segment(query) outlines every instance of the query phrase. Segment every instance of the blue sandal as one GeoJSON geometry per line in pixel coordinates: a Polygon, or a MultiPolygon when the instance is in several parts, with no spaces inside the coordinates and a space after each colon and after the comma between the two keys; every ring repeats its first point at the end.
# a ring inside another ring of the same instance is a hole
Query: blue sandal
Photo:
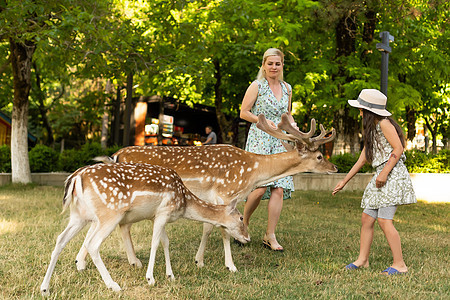
{"type": "Polygon", "coordinates": [[[351,263],[346,266],[345,267],[346,270],[356,270],[360,268],[361,267],[359,267],[352,263],[351,263]]]}
{"type": "Polygon", "coordinates": [[[394,268],[390,267],[388,267],[388,268],[382,271],[381,273],[386,273],[386,275],[403,275],[407,273],[408,272],[401,272],[394,268]]]}

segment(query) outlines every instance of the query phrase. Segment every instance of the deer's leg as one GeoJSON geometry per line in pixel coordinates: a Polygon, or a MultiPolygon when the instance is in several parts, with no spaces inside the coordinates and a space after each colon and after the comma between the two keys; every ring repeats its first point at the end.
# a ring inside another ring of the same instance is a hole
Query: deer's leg
{"type": "Polygon", "coordinates": [[[221,228],[221,231],[223,240],[225,256],[225,265],[231,272],[235,272],[238,270],[237,269],[234,264],[233,261],[231,253],[230,240],[230,235],[227,233],[226,233],[225,229],[221,228]]]}
{"type": "Polygon", "coordinates": [[[212,224],[208,223],[204,223],[203,226],[203,233],[201,242],[199,248],[195,257],[195,261],[198,267],[203,267],[204,265],[204,254],[207,242],[208,239],[214,227],[212,224]]]}
{"type": "Polygon", "coordinates": [[[168,220],[168,216],[164,216],[160,215],[156,217],[155,217],[153,229],[151,248],[148,268],[146,274],[146,278],[150,286],[155,284],[155,280],[153,275],[156,253],[157,249],[161,240],[162,231],[164,230],[165,224],[166,224],[168,220]]]}
{"type": "Polygon", "coordinates": [[[166,232],[164,226],[161,232],[161,243],[163,246],[165,258],[166,268],[166,275],[169,280],[175,280],[171,265],[169,251],[169,239],[166,232]]]}
{"type": "Polygon", "coordinates": [[[141,262],[136,256],[135,252],[130,233],[130,229],[132,225],[132,223],[128,223],[130,224],[121,224],[120,226],[120,230],[124,244],[127,255],[128,260],[130,265],[135,266],[138,268],[142,268],[142,266],[143,266],[141,262]]]}
{"type": "Polygon", "coordinates": [[[120,291],[121,289],[119,285],[115,282],[114,282],[104,264],[100,256],[99,251],[100,246],[104,240],[105,240],[118,224],[120,220],[120,216],[109,218],[106,222],[99,222],[91,236],[90,240],[86,242],[85,246],[87,249],[95,265],[99,271],[101,276],[107,287],[115,291],[120,291]]]}
{"type": "Polygon", "coordinates": [[[59,256],[62,250],[73,237],[86,225],[86,221],[82,219],[78,216],[71,215],[69,223],[63,232],[58,236],[56,244],[53,252],[52,253],[50,262],[45,276],[40,288],[42,295],[49,295],[49,285],[51,277],[56,265],[59,256]]]}
{"type": "Polygon", "coordinates": [[[80,271],[81,271],[85,269],[86,267],[86,257],[88,253],[88,252],[85,246],[86,241],[90,240],[91,238],[92,233],[93,233],[96,226],[96,222],[92,222],[90,227],[86,235],[85,240],[76,257],[75,264],[76,262],[77,270],[80,271]]]}

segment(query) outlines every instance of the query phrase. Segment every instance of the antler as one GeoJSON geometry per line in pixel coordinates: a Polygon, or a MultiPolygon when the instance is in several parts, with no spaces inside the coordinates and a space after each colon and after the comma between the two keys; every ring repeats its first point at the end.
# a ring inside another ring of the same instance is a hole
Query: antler
{"type": "Polygon", "coordinates": [[[310,144],[310,139],[313,135],[315,131],[316,126],[316,122],[315,119],[311,119],[311,128],[309,132],[305,133],[304,133],[297,129],[293,127],[288,118],[288,116],[285,112],[281,117],[281,121],[278,125],[279,128],[282,129],[296,137],[296,140],[300,140],[308,144],[310,144]]]}
{"type": "Polygon", "coordinates": [[[278,125],[278,129],[274,129],[268,124],[264,115],[260,114],[258,117],[258,122],[256,126],[260,129],[273,136],[277,138],[291,141],[295,141],[300,142],[307,145],[311,151],[317,150],[319,146],[328,142],[334,139],[336,135],[335,129],[334,128],[329,132],[325,130],[322,124],[319,125],[321,132],[319,136],[313,137],[316,127],[316,123],[315,119],[311,119],[311,127],[309,132],[305,133],[293,127],[288,118],[288,116],[285,112],[281,117],[281,121],[278,125]],[[283,129],[287,134],[282,131],[283,129]]]}
{"type": "Polygon", "coordinates": [[[334,128],[332,128],[332,130],[328,132],[325,130],[322,124],[320,124],[321,134],[318,136],[310,139],[317,148],[318,146],[326,143],[333,140],[335,138],[336,134],[336,132],[334,128]],[[330,133],[331,133],[327,138],[326,136],[330,133]]]}
{"type": "Polygon", "coordinates": [[[279,139],[291,141],[294,141],[299,140],[294,135],[284,133],[280,128],[275,129],[267,123],[267,120],[263,114],[259,114],[261,115],[258,115],[258,121],[256,125],[259,129],[279,139]]]}

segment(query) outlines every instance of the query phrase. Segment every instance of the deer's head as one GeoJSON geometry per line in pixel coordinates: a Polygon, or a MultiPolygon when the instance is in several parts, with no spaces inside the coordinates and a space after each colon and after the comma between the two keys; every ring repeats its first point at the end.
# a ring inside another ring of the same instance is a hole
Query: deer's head
{"type": "Polygon", "coordinates": [[[226,232],[240,242],[244,244],[250,241],[250,237],[247,230],[247,226],[243,222],[243,216],[236,207],[237,199],[235,199],[228,204],[226,208],[226,219],[224,223],[227,226],[224,226],[226,232]]]}
{"type": "Polygon", "coordinates": [[[281,140],[287,151],[297,151],[302,161],[303,172],[326,173],[333,173],[337,172],[336,166],[328,161],[318,149],[320,145],[324,144],[334,139],[336,135],[335,129],[334,128],[329,132],[325,130],[322,124],[320,124],[321,133],[317,136],[313,137],[316,127],[316,123],[315,119],[311,119],[311,127],[309,132],[305,133],[296,128],[293,127],[288,118],[288,114],[283,114],[281,117],[281,122],[278,124],[276,129],[269,125],[264,115],[260,114],[256,126],[267,133],[281,140]],[[294,145],[284,142],[283,140],[291,141],[294,145]]]}

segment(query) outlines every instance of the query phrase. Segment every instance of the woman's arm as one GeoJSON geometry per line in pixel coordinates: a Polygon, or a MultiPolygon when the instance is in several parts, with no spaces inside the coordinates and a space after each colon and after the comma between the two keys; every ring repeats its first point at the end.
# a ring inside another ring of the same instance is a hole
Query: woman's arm
{"type": "Polygon", "coordinates": [[[294,128],[299,129],[296,122],[293,117],[291,112],[292,104],[292,90],[289,90],[288,85],[285,81],[286,88],[288,91],[289,96],[288,109],[288,119],[291,124],[294,128]]]}
{"type": "Polygon", "coordinates": [[[391,146],[392,146],[393,150],[389,158],[384,167],[380,173],[377,177],[376,182],[376,187],[380,188],[386,184],[387,178],[389,174],[393,168],[397,163],[399,161],[404,149],[402,145],[401,141],[395,128],[389,120],[385,119],[380,121],[380,127],[384,135],[391,146]]]}
{"type": "Polygon", "coordinates": [[[364,165],[367,161],[365,155],[365,149],[364,147],[357,161],[351,169],[347,174],[344,179],[337,184],[334,189],[332,193],[332,195],[334,195],[338,192],[343,189],[346,184],[353,178],[364,165]]]}
{"type": "MultiPolygon", "coordinates": [[[[258,117],[252,113],[251,114],[251,110],[257,98],[258,94],[258,84],[255,80],[248,88],[244,96],[244,98],[241,106],[240,117],[241,118],[249,122],[253,123],[257,123],[258,121],[258,117]]],[[[267,119],[267,121],[272,127],[276,129],[277,127],[271,120],[267,119]]]]}
{"type": "Polygon", "coordinates": [[[258,120],[257,116],[256,116],[250,111],[254,104],[257,98],[258,90],[258,85],[256,81],[254,81],[248,88],[244,96],[243,101],[241,106],[240,117],[241,118],[252,123],[256,123],[258,120]]]}

